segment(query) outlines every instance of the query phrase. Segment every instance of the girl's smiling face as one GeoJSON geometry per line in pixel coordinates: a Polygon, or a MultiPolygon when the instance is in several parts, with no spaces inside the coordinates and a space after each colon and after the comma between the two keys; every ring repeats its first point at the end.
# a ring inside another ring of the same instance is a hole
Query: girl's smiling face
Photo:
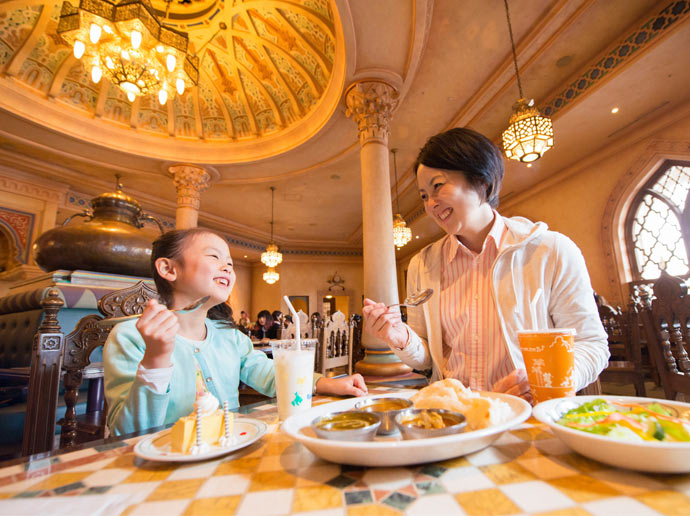
{"type": "Polygon", "coordinates": [[[461,237],[480,228],[485,222],[488,215],[493,217],[491,207],[485,200],[480,192],[467,181],[461,172],[452,172],[420,165],[417,172],[417,179],[419,191],[427,213],[447,234],[454,235],[461,237]]]}
{"type": "Polygon", "coordinates": [[[188,303],[207,295],[211,297],[207,305],[212,306],[226,301],[229,297],[235,282],[236,277],[230,252],[226,242],[217,235],[210,233],[197,234],[187,242],[182,255],[182,261],[176,263],[177,274],[173,284],[174,293],[176,300],[182,303],[188,303]]]}

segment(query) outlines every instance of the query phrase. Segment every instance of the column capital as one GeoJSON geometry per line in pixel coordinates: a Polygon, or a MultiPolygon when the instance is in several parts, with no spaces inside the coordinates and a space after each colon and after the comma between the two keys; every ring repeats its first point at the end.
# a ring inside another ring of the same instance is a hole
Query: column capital
{"type": "Polygon", "coordinates": [[[398,103],[399,93],[394,87],[385,82],[373,80],[355,81],[345,92],[347,109],[346,115],[357,123],[361,146],[370,141],[375,141],[387,145],[391,115],[398,103]]]}
{"type": "Polygon", "coordinates": [[[210,186],[211,175],[203,168],[195,165],[181,164],[169,166],[168,171],[173,177],[173,181],[175,185],[177,193],[177,201],[178,207],[191,207],[198,210],[200,206],[200,193],[210,186]]]}

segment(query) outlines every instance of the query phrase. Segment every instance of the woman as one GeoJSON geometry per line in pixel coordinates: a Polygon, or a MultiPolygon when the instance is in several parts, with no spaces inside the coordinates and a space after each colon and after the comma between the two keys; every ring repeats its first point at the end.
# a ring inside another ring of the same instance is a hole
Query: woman
{"type": "Polygon", "coordinates": [[[256,323],[251,335],[253,338],[261,340],[266,339],[274,339],[278,338],[273,324],[273,318],[271,312],[267,310],[261,310],[258,314],[256,323]]]}
{"type": "Polygon", "coordinates": [[[398,308],[387,309],[385,305],[365,298],[363,311],[367,331],[387,342],[402,361],[416,369],[432,368],[433,380],[455,377],[473,389],[498,391],[530,398],[527,377],[516,331],[532,328],[531,305],[536,303],[536,321],[540,328],[575,328],[575,377],[578,390],[594,381],[608,362],[607,336],[600,322],[584,260],[577,246],[564,235],[548,230],[546,224],[519,217],[504,218],[496,210],[503,174],[502,155],[494,144],[481,134],[466,128],[456,128],[430,138],[420,152],[414,166],[420,195],[427,213],[448,235],[423,249],[410,261],[407,278],[408,294],[432,287],[435,293],[426,304],[416,308],[408,307],[408,324],[403,323],[398,308]]]}

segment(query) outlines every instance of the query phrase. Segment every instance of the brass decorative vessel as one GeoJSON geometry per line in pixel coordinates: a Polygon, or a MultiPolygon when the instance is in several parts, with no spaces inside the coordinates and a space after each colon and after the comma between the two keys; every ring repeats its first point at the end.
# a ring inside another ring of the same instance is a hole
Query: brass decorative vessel
{"type": "Polygon", "coordinates": [[[152,238],[141,229],[146,221],[156,222],[162,235],[163,229],[160,221],[151,215],[145,214],[137,201],[124,193],[118,179],[115,192],[104,193],[90,200],[90,208],[69,217],[64,221],[63,225],[44,232],[33,245],[34,259],[41,268],[47,271],[60,269],[89,271],[146,277],[151,277],[151,252],[152,238]],[[74,217],[85,217],[86,220],[78,224],[67,225],[74,217]]]}

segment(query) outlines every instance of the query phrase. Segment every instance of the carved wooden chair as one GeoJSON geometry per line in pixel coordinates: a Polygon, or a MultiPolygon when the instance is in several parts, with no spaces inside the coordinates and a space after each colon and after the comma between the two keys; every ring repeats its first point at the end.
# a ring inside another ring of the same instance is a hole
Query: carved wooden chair
{"type": "MultiPolygon", "coordinates": [[[[300,322],[300,328],[301,338],[317,338],[312,335],[312,331],[308,315],[301,310],[297,312],[300,322]]],[[[286,326],[286,327],[281,330],[280,338],[283,340],[290,339],[294,339],[296,336],[296,325],[294,321],[286,326]]]]}
{"type": "Polygon", "coordinates": [[[663,271],[653,287],[653,299],[643,293],[642,301],[643,305],[642,313],[649,351],[653,357],[667,399],[676,399],[682,394],[690,394],[690,360],[686,348],[690,332],[690,298],[685,280],[670,275],[663,271]]]}
{"type": "Polygon", "coordinates": [[[602,323],[607,333],[609,349],[611,356],[608,366],[600,375],[600,380],[617,383],[634,384],[636,395],[643,397],[647,395],[644,383],[644,373],[641,356],[639,325],[637,323],[638,307],[634,300],[630,302],[628,311],[623,312],[620,307],[614,307],[606,303],[603,298],[598,297],[597,302],[602,323]]]}
{"type": "Polygon", "coordinates": [[[65,416],[58,423],[61,427],[60,448],[70,447],[79,443],[102,438],[104,434],[107,409],[104,403],[102,378],[103,374],[102,364],[90,364],[91,353],[98,347],[104,345],[111,328],[98,325],[98,321],[108,318],[140,314],[149,299],[157,298],[156,292],[143,281],[133,286],[108,293],[99,300],[98,308],[101,315],[91,314],[81,319],[71,334],[63,335],[55,317],[62,303],[57,291],[51,292],[46,299],[48,307],[56,306],[53,313],[46,308],[46,316],[36,337],[33,356],[22,454],[30,454],[53,449],[55,427],[54,423],[57,403],[60,377],[62,375],[66,408],[65,416]],[[77,416],[76,409],[79,389],[84,379],[100,379],[90,391],[86,415],[77,416]]]}
{"type": "Polygon", "coordinates": [[[315,328],[317,332],[319,343],[319,348],[317,354],[317,371],[326,376],[328,370],[340,367],[345,367],[348,374],[352,374],[352,355],[353,333],[352,328],[354,319],[348,321],[342,312],[337,311],[321,324],[316,323],[315,328]]]}

